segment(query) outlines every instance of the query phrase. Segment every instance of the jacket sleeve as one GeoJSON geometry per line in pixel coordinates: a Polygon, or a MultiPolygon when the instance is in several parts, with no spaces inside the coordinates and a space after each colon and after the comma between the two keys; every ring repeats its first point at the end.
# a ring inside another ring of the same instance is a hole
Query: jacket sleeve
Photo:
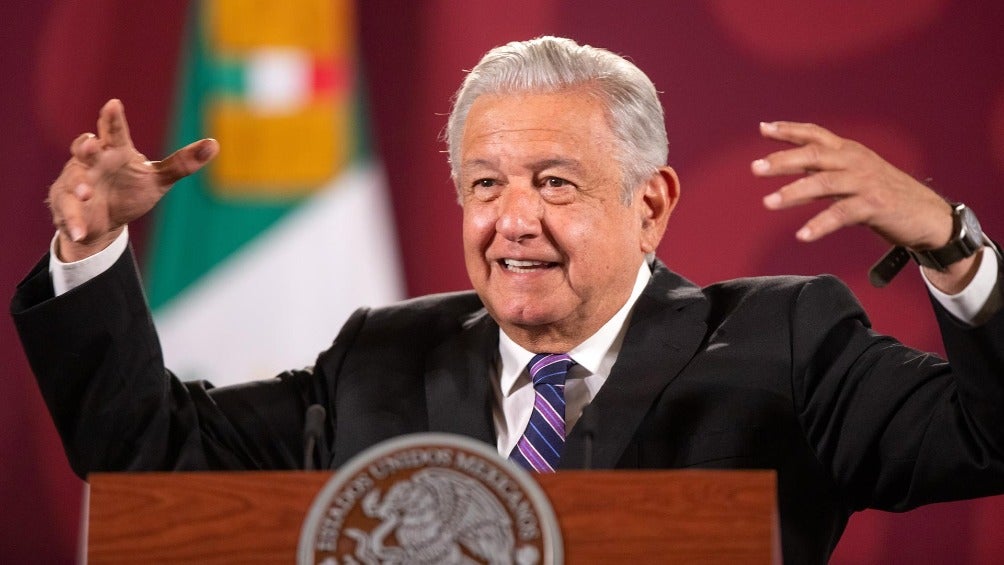
{"type": "Polygon", "coordinates": [[[81,478],[94,471],[240,469],[290,469],[302,466],[302,432],[305,409],[313,403],[327,404],[327,383],[323,373],[309,369],[284,373],[273,379],[216,389],[206,382],[182,382],[165,369],[157,335],[130,249],[110,270],[61,296],[54,297],[44,258],[18,287],[10,308],[26,354],[73,469],[81,478]]]}
{"type": "Polygon", "coordinates": [[[934,303],[949,361],[906,347],[893,339],[873,332],[859,304],[846,287],[834,278],[822,277],[804,286],[792,311],[793,393],[805,436],[852,509],[869,507],[898,511],[933,502],[1004,493],[1004,316],[1000,311],[979,327],[967,327],[953,320],[938,303],[934,303]]]}

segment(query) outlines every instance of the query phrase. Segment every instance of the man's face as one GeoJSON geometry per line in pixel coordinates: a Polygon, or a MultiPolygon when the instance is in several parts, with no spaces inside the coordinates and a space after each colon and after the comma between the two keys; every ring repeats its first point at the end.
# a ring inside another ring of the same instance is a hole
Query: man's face
{"type": "Polygon", "coordinates": [[[616,158],[618,148],[599,101],[586,90],[572,90],[553,94],[483,95],[470,108],[462,140],[458,181],[464,214],[463,231],[466,267],[474,287],[490,313],[506,333],[525,348],[536,351],[566,351],[594,333],[626,302],[645,253],[654,250],[664,230],[667,210],[665,183],[673,173],[654,174],[652,180],[640,184],[630,205],[623,202],[620,166],[616,158]]]}

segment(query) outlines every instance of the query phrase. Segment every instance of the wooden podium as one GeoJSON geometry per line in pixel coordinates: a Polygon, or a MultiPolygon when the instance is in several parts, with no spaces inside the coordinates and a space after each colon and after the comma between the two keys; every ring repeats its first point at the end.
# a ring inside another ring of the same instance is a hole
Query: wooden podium
{"type": "MultiPolygon", "coordinates": [[[[771,471],[570,471],[535,477],[551,502],[560,524],[566,564],[673,562],[710,564],[721,563],[765,564],[781,562],[775,490],[775,474],[771,471]]],[[[333,474],[328,472],[189,473],[95,474],[90,477],[88,559],[90,564],[143,562],[160,563],[294,563],[301,526],[313,499],[333,474]]]]}

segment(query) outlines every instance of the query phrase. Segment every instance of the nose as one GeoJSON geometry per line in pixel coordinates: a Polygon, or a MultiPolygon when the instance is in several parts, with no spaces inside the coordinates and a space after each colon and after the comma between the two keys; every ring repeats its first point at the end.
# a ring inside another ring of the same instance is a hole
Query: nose
{"type": "Polygon", "coordinates": [[[499,214],[496,224],[496,231],[508,240],[517,241],[538,236],[541,231],[541,220],[543,208],[539,193],[531,187],[519,187],[510,185],[501,196],[499,214]]]}

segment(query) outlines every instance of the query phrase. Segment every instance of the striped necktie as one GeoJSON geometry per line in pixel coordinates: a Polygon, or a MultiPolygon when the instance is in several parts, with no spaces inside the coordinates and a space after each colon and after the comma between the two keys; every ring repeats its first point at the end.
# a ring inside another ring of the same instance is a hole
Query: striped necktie
{"type": "Polygon", "coordinates": [[[538,354],[530,361],[528,368],[535,392],[534,408],[526,429],[508,458],[529,470],[539,472],[553,472],[560,459],[565,440],[565,407],[564,388],[568,369],[576,363],[566,354],[538,354]]]}

